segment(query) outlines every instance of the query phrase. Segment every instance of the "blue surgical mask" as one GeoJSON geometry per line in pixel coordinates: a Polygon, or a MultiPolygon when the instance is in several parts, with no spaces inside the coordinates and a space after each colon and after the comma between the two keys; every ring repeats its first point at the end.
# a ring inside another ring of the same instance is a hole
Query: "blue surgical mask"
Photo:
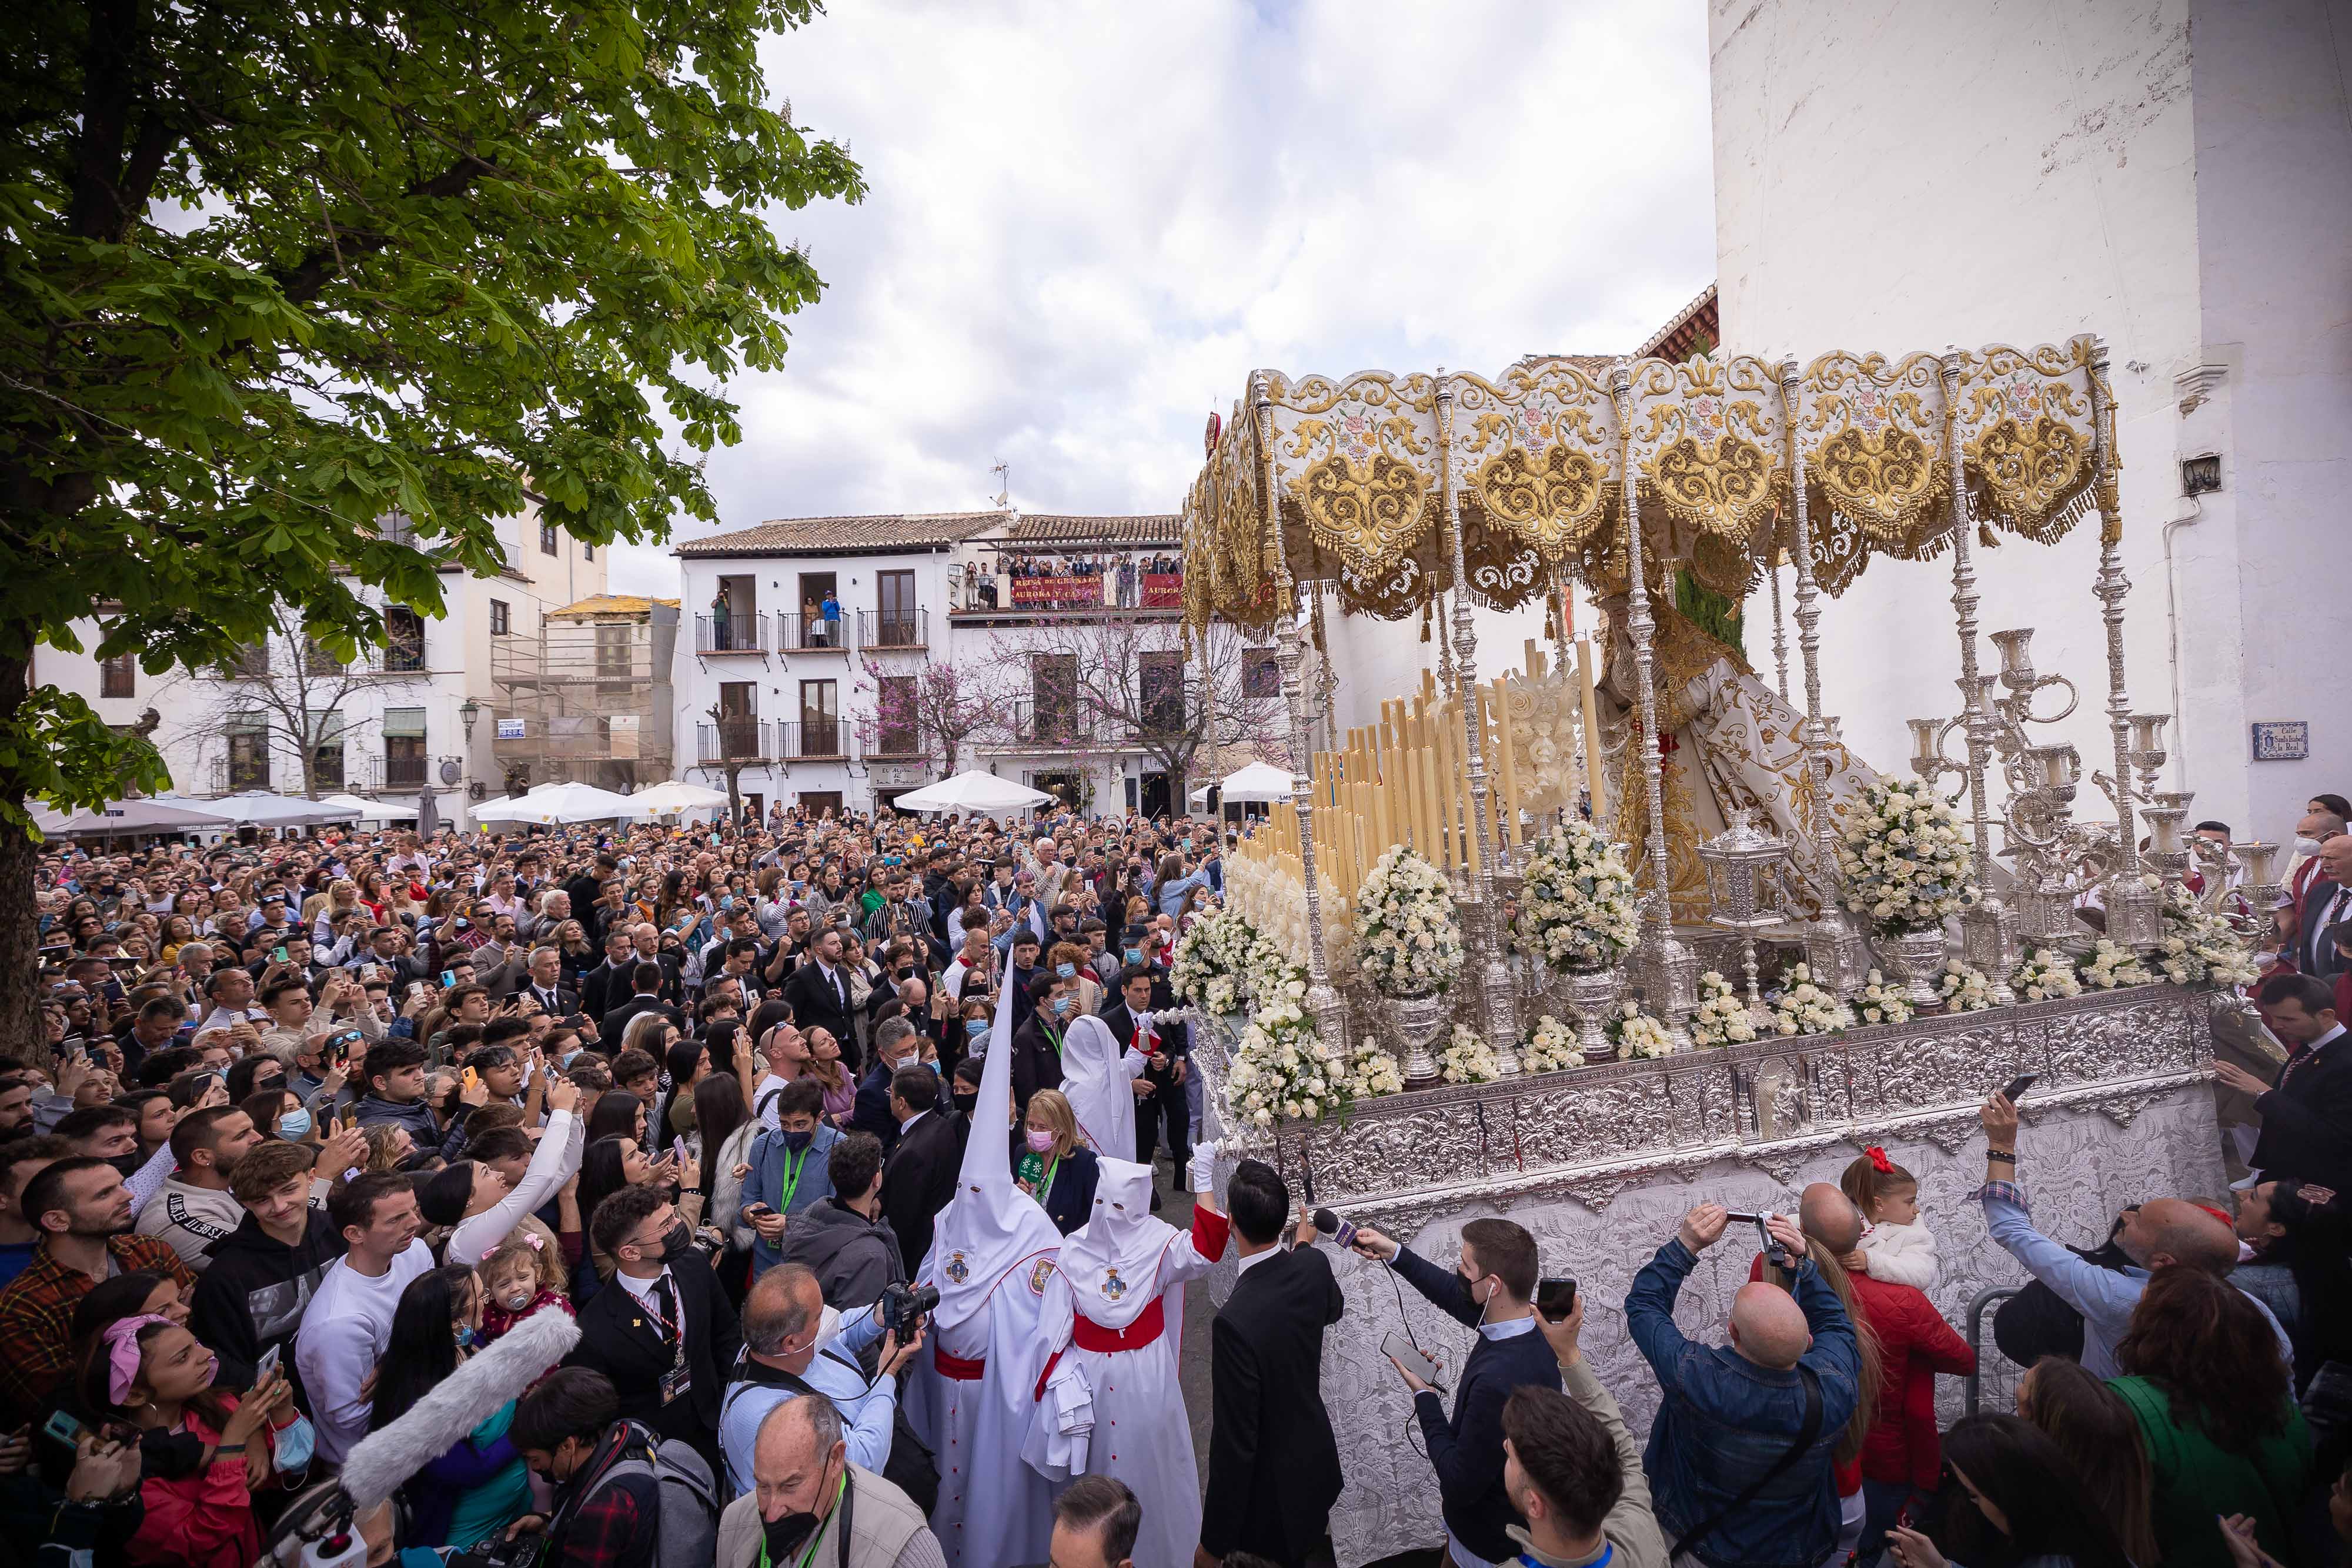
{"type": "Polygon", "coordinates": [[[1072,979],[1076,977],[1076,970],[1075,965],[1065,963],[1056,966],[1055,972],[1058,977],[1065,979],[1072,979]]]}
{"type": "Polygon", "coordinates": [[[990,1020],[977,1018],[965,1020],[965,1027],[968,1037],[977,1038],[987,1034],[991,1027],[990,1020]]]}
{"type": "Polygon", "coordinates": [[[311,1113],[307,1107],[297,1111],[281,1114],[278,1123],[278,1136],[284,1141],[299,1142],[308,1135],[313,1124],[311,1113]]]}
{"type": "Polygon", "coordinates": [[[273,1434],[274,1465],[279,1472],[292,1474],[306,1469],[311,1461],[315,1448],[315,1432],[309,1418],[298,1415],[289,1426],[273,1434]]]}
{"type": "Polygon", "coordinates": [[[478,1337],[475,1330],[469,1325],[460,1324],[456,1329],[456,1342],[459,1349],[470,1352],[476,1345],[478,1337]]]}
{"type": "Polygon", "coordinates": [[[1052,1010],[1057,1018],[1067,1017],[1072,1008],[1072,998],[1065,996],[1053,998],[1052,1010]]]}

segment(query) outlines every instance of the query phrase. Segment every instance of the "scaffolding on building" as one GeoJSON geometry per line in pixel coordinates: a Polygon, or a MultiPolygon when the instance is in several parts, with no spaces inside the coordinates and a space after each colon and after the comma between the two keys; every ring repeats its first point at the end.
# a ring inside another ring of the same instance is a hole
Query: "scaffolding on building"
{"type": "Polygon", "coordinates": [[[621,792],[672,778],[672,663],[678,625],[677,601],[604,596],[543,616],[538,637],[509,636],[492,638],[492,678],[497,689],[494,755],[509,792],[548,782],[572,781],[621,792]]]}

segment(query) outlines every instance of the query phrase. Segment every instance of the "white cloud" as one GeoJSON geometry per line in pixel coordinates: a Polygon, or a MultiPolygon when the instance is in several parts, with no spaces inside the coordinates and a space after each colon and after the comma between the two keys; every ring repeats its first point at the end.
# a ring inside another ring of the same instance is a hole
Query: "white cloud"
{"type": "MultiPolygon", "coordinates": [[[[1014,497],[1027,509],[1172,511],[1197,466],[1205,415],[1228,410],[1254,366],[1339,372],[1367,367],[1500,369],[1525,352],[1629,350],[1710,280],[1714,260],[1705,19],[1700,6],[1643,4],[1391,5],[840,4],[764,50],[772,84],[803,126],[849,142],[873,189],[866,204],[778,214],[778,231],[807,244],[829,287],[822,303],[794,319],[787,370],[734,382],[747,439],[709,457],[709,475],[727,529],[784,515],[975,508],[992,493],[992,461],[1011,462],[1014,497]]],[[[612,561],[616,587],[672,591],[675,565],[663,548],[620,548],[612,561]]]]}

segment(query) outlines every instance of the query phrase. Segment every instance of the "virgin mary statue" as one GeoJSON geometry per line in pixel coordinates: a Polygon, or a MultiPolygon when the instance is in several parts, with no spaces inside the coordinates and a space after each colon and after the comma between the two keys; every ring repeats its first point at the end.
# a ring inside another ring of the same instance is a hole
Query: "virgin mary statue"
{"type": "MultiPolygon", "coordinates": [[[[1738,603],[1705,588],[1685,571],[1669,578],[1672,592],[1653,592],[1653,657],[1671,917],[1676,925],[1703,925],[1708,912],[1707,881],[1696,849],[1701,840],[1724,831],[1731,810],[1746,807],[1753,823],[1790,841],[1792,853],[1787,896],[1791,914],[1808,918],[1819,912],[1832,882],[1821,863],[1816,817],[1820,806],[1801,741],[1802,716],[1755,674],[1738,643],[1738,603]]],[[[1603,657],[1595,694],[1607,746],[1604,814],[1641,882],[1648,883],[1646,781],[1641,760],[1635,662],[1626,625],[1628,598],[1622,591],[1601,598],[1603,657]]],[[[1828,803],[1833,831],[1877,774],[1833,737],[1829,752],[1828,803]]]]}

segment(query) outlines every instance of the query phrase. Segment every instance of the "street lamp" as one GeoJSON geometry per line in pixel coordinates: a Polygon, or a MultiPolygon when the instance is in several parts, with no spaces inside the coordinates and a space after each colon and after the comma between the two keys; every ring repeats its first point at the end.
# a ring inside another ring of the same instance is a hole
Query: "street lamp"
{"type": "Polygon", "coordinates": [[[479,705],[469,696],[460,707],[459,714],[467,744],[470,747],[477,721],[480,712],[479,705]]]}

